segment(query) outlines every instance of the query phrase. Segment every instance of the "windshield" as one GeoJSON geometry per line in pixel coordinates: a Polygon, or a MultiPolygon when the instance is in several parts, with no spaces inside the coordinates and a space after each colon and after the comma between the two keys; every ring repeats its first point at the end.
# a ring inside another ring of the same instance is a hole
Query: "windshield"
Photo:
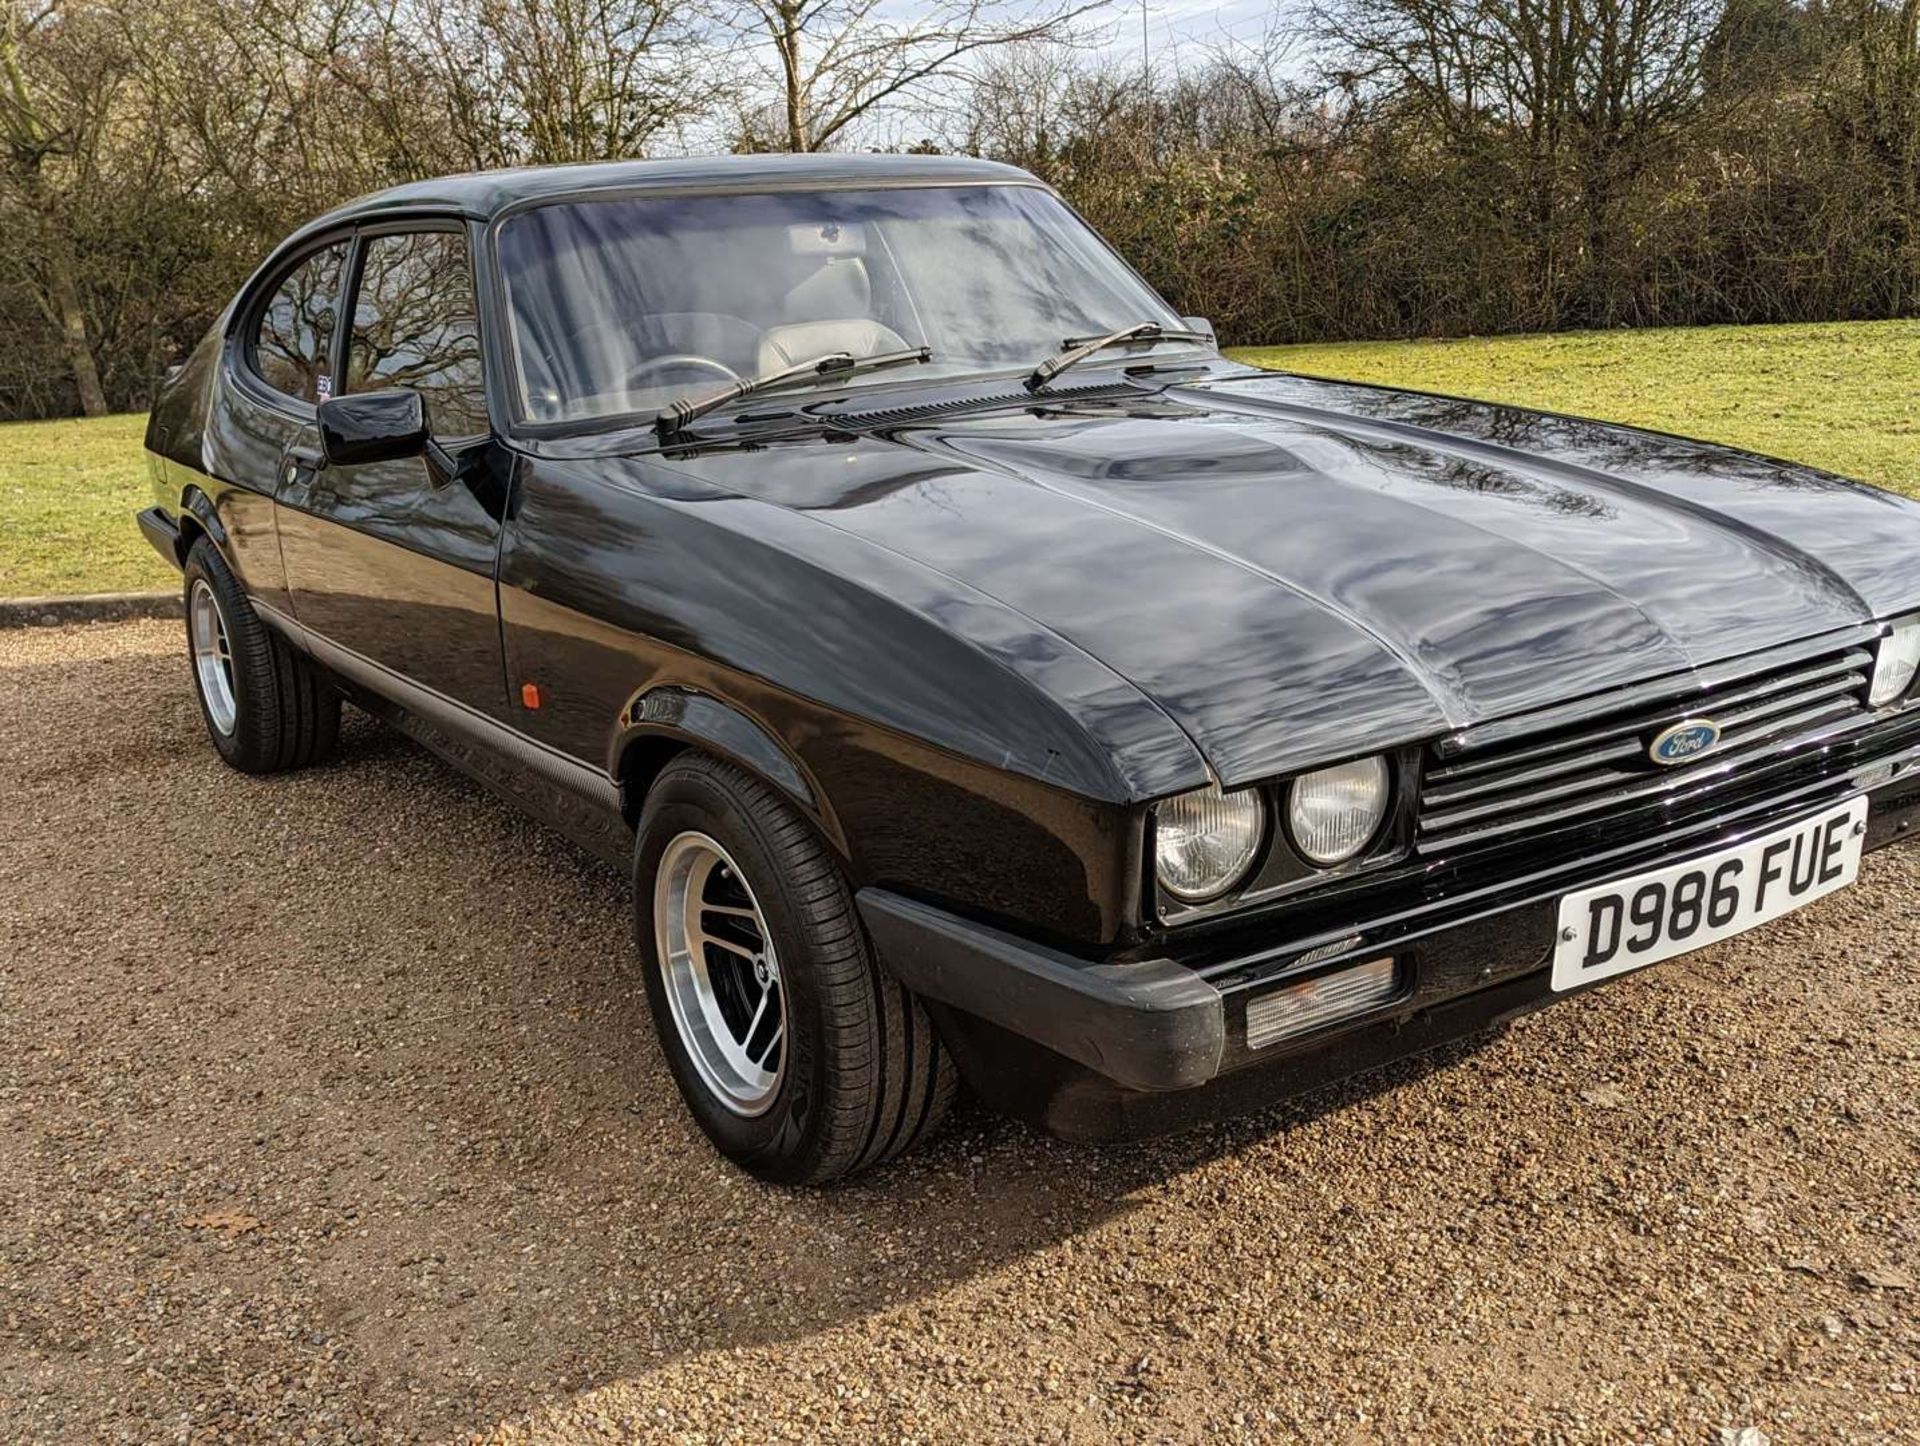
{"type": "MultiPolygon", "coordinates": [[[[1001,185],[607,199],[541,206],[511,217],[499,230],[498,255],[509,299],[521,411],[530,422],[564,422],[627,414],[655,415],[676,399],[706,395],[736,378],[756,377],[837,352],[859,357],[925,346],[933,362],[913,370],[916,378],[1033,366],[1074,338],[1153,317],[1177,327],[1178,318],[1057,199],[1038,187],[1001,185]]],[[[883,370],[832,384],[858,385],[897,379],[883,370]]]]}

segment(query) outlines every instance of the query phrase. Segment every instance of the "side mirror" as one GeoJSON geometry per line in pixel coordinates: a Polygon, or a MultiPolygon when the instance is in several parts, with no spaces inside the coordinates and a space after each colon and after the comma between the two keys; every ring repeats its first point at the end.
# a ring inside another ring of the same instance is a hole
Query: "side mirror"
{"type": "Polygon", "coordinates": [[[1184,326],[1191,330],[1204,333],[1217,342],[1217,334],[1213,325],[1209,319],[1199,316],[1183,316],[1181,319],[1184,326]]]}
{"type": "Polygon", "coordinates": [[[398,388],[333,398],[318,405],[317,414],[322,452],[329,466],[355,466],[421,455],[430,447],[425,402],[418,391],[398,388]]]}

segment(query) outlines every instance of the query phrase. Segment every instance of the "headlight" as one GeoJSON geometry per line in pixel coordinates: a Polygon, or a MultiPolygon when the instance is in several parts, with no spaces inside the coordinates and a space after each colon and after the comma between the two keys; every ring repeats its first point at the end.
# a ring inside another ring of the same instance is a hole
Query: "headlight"
{"type": "Polygon", "coordinates": [[[1358,854],[1376,835],[1388,809],[1390,772],[1385,758],[1378,755],[1300,775],[1290,784],[1287,794],[1287,822],[1294,846],[1310,862],[1325,867],[1342,863],[1358,854]]]}
{"type": "Polygon", "coordinates": [[[1879,707],[1895,701],[1906,692],[1920,666],[1920,614],[1895,621],[1891,634],[1880,642],[1872,674],[1869,695],[1869,706],[1879,707]]]}
{"type": "Polygon", "coordinates": [[[1185,902],[1199,902],[1218,896],[1239,880],[1252,863],[1262,840],[1264,807],[1257,789],[1226,793],[1213,784],[1160,803],[1155,820],[1156,873],[1161,887],[1185,902]]]}

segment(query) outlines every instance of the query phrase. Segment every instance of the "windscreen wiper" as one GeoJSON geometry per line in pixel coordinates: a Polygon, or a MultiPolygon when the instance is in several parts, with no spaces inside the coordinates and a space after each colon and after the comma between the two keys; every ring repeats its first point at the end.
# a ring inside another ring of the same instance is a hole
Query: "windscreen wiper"
{"type": "Polygon", "coordinates": [[[663,439],[674,434],[694,420],[738,398],[800,382],[897,366],[926,363],[932,360],[929,348],[919,347],[857,357],[846,351],[832,353],[773,372],[739,380],[716,392],[694,400],[676,400],[655,419],[654,428],[663,439]]]}
{"type": "Polygon", "coordinates": [[[1125,344],[1149,344],[1163,341],[1213,343],[1215,339],[1212,334],[1181,328],[1168,328],[1157,322],[1143,321],[1100,336],[1065,339],[1062,350],[1039,365],[1025,380],[1026,389],[1036,391],[1048,384],[1053,378],[1103,349],[1125,344]]]}

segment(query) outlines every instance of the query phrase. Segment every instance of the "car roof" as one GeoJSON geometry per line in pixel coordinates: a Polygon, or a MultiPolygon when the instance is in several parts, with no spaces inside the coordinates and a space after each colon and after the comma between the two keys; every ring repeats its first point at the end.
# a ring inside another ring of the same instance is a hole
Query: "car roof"
{"type": "Polygon", "coordinates": [[[483,221],[521,204],[599,192],[643,192],[650,189],[732,190],[799,186],[838,187],[1035,182],[1030,174],[1015,167],[963,156],[783,153],[715,156],[518,168],[460,174],[412,182],[362,196],[315,220],[306,230],[397,210],[438,210],[454,212],[483,221]]]}

